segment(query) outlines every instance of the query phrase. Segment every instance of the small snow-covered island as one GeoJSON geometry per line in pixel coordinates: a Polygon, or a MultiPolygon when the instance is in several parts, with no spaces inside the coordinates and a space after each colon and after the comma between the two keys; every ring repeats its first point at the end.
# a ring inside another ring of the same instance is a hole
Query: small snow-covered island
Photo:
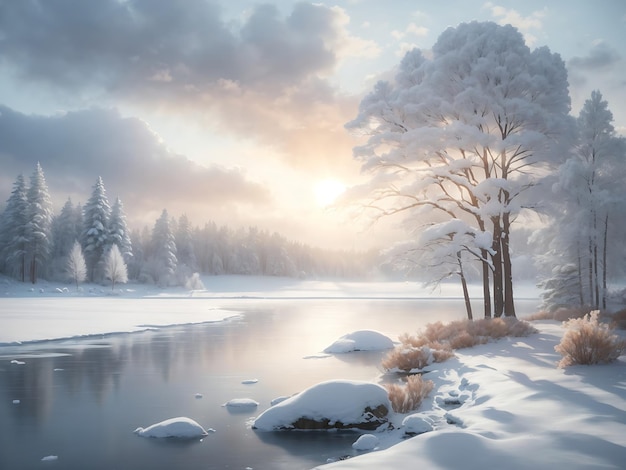
{"type": "Polygon", "coordinates": [[[62,1],[0,3],[0,84],[7,102],[0,105],[0,469],[63,468],[322,470],[427,469],[589,470],[626,468],[626,137],[624,33],[626,6],[620,2],[555,4],[540,10],[529,4],[455,2],[453,17],[447,2],[341,2],[341,7],[327,2],[164,1],[62,1]]]}

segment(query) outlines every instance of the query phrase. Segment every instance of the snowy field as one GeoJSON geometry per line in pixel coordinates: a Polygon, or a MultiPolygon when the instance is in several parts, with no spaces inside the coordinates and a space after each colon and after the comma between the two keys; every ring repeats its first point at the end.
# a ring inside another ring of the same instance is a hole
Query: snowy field
{"type": "MultiPolygon", "coordinates": [[[[359,456],[321,466],[325,469],[425,468],[430,469],[482,469],[496,466],[511,469],[621,469],[626,458],[626,356],[609,365],[571,367],[565,370],[555,367],[560,357],[554,350],[564,331],[559,323],[543,321],[535,323],[540,333],[527,338],[511,338],[458,352],[457,357],[444,363],[432,365],[425,377],[436,382],[433,392],[414,414],[392,414],[393,430],[364,433],[353,445],[359,456]],[[433,430],[409,439],[406,433],[419,431],[424,423],[430,423],[433,430]]],[[[130,332],[170,325],[219,321],[238,313],[220,308],[220,299],[273,298],[305,299],[322,298],[365,298],[460,297],[455,285],[431,292],[411,283],[356,283],[225,276],[203,278],[206,290],[194,291],[127,285],[112,295],[106,287],[78,292],[70,286],[43,283],[31,291],[28,285],[7,281],[0,284],[0,344],[119,332],[130,332]]],[[[340,418],[332,404],[340,400],[335,387],[317,387],[303,399],[293,398],[272,413],[266,413],[261,427],[272,428],[272,419],[283,423],[287,412],[297,417],[299,407],[329,408],[330,418],[340,418]]],[[[177,422],[160,423],[137,432],[145,434],[182,431],[187,433],[198,429],[185,416],[177,422]]],[[[366,349],[373,336],[346,331],[338,350],[366,349]]],[[[531,287],[518,290],[520,297],[537,298],[537,292],[531,287]]],[[[260,417],[266,410],[259,408],[255,416],[260,417]]]]}

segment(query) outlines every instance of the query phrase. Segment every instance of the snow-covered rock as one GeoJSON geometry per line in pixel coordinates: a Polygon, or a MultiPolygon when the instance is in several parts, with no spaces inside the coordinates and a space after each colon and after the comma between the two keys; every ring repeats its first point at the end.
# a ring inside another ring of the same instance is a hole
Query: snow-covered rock
{"type": "Polygon", "coordinates": [[[58,460],[58,456],[54,455],[49,455],[42,458],[41,461],[54,461],[58,460]]]}
{"type": "Polygon", "coordinates": [[[355,450],[362,451],[374,450],[379,443],[379,438],[372,434],[364,434],[359,437],[352,445],[355,450]]]}
{"type": "Polygon", "coordinates": [[[301,429],[311,430],[350,429],[376,430],[388,422],[387,417],[391,406],[386,389],[379,385],[373,383],[343,380],[336,380],[321,383],[313,386],[277,404],[266,410],[254,420],[252,428],[265,431],[301,429]]]}
{"type": "Polygon", "coordinates": [[[286,400],[291,397],[287,396],[280,396],[271,400],[270,405],[273,406],[286,400]]]}
{"type": "Polygon", "coordinates": [[[345,353],[356,351],[373,351],[391,349],[394,347],[393,341],[388,337],[376,331],[370,330],[359,330],[345,335],[326,348],[323,352],[332,354],[345,353]]]}
{"type": "Polygon", "coordinates": [[[186,417],[178,417],[162,421],[145,428],[139,427],[134,432],[140,436],[144,437],[163,438],[193,438],[206,436],[208,434],[206,430],[194,420],[186,417]]]}
{"type": "Polygon", "coordinates": [[[404,433],[411,436],[425,433],[433,430],[433,422],[430,418],[426,417],[423,414],[417,413],[408,416],[403,419],[402,424],[402,428],[404,429],[404,433]]]}
{"type": "Polygon", "coordinates": [[[231,408],[256,408],[260,403],[250,398],[239,398],[237,399],[232,399],[225,403],[223,406],[231,408]]]}

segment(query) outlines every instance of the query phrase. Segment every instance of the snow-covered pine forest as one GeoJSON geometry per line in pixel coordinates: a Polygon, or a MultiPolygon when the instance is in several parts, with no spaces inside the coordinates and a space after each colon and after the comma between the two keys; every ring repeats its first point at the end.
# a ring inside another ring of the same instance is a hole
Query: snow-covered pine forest
{"type": "Polygon", "coordinates": [[[195,227],[185,214],[175,217],[164,209],[152,227],[130,230],[121,198],[110,204],[102,177],[98,177],[88,201],[82,206],[68,199],[59,212],[54,213],[43,169],[38,163],[28,183],[22,174],[16,177],[11,194],[0,217],[0,272],[23,282],[36,283],[39,278],[56,281],[87,282],[124,282],[128,279],[162,286],[187,285],[193,288],[199,273],[213,275],[226,274],[307,277],[329,276],[359,278],[365,276],[376,263],[377,253],[326,250],[291,241],[280,235],[253,227],[235,229],[210,223],[195,227]]]}

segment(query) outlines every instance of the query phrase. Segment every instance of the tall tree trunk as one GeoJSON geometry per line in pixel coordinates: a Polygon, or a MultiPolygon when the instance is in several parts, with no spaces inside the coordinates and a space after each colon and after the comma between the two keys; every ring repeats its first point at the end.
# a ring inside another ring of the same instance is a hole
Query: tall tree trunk
{"type": "Polygon", "coordinates": [[[595,304],[593,296],[593,242],[591,238],[591,234],[589,234],[589,304],[592,308],[595,304]]]}
{"type": "Polygon", "coordinates": [[[583,264],[582,253],[579,240],[577,240],[577,247],[578,269],[579,299],[581,308],[585,305],[584,300],[583,277],[583,264]]]}
{"type": "Polygon", "coordinates": [[[602,309],[606,310],[607,282],[607,253],[608,231],[608,223],[609,215],[607,210],[605,218],[604,229],[603,252],[603,257],[602,280],[602,309]]]}
{"type": "Polygon", "coordinates": [[[595,299],[594,308],[598,309],[600,305],[599,286],[599,277],[598,254],[598,237],[597,218],[597,214],[594,210],[593,225],[593,261],[594,271],[593,275],[594,279],[594,295],[595,299]]]}
{"type": "MultiPolygon", "coordinates": [[[[486,249],[481,249],[480,252],[482,260],[482,274],[483,292],[483,296],[484,318],[491,318],[492,314],[491,308],[492,310],[490,287],[490,267],[488,262],[489,254],[486,249]]],[[[485,230],[485,223],[483,219],[477,216],[478,227],[483,233],[485,230]]]]}
{"type": "Polygon", "coordinates": [[[491,304],[490,281],[490,268],[488,262],[488,254],[487,250],[481,250],[482,264],[482,274],[483,290],[484,318],[491,318],[492,314],[491,310],[492,306],[491,304]]]}
{"type": "Polygon", "coordinates": [[[504,305],[503,292],[502,254],[502,247],[500,217],[498,216],[492,217],[493,227],[493,246],[494,254],[492,255],[493,271],[493,275],[494,317],[502,317],[504,305]]]}
{"type": "Polygon", "coordinates": [[[26,276],[26,258],[25,253],[21,253],[21,260],[19,273],[19,277],[21,282],[25,282],[26,276]]]}
{"type": "Polygon", "coordinates": [[[463,266],[461,256],[461,252],[457,252],[457,260],[459,268],[459,273],[461,280],[466,310],[468,320],[473,320],[473,316],[468,287],[466,278],[464,274],[463,266]]]}
{"type": "Polygon", "coordinates": [[[504,315],[510,317],[516,317],[514,300],[512,270],[512,264],[510,252],[510,214],[506,212],[502,215],[503,229],[501,238],[504,285],[504,315]]]}

